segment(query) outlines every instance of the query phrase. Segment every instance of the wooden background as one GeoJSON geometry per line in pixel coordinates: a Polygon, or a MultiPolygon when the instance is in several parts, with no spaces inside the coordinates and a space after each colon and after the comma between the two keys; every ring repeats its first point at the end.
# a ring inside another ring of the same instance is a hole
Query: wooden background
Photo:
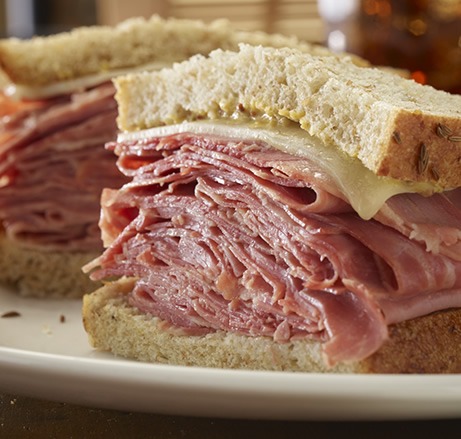
{"type": "Polygon", "coordinates": [[[298,36],[306,40],[320,42],[323,38],[322,22],[318,14],[316,0],[128,0],[97,0],[97,12],[98,22],[105,24],[114,24],[130,16],[149,16],[155,12],[164,17],[173,16],[179,18],[190,18],[201,19],[207,22],[217,18],[227,18],[240,28],[250,30],[263,30],[267,32],[276,32],[298,36]]]}
{"type": "Polygon", "coordinates": [[[317,8],[317,0],[71,0],[0,0],[0,37],[14,36],[27,39],[33,35],[45,35],[65,31],[78,26],[85,26],[97,24],[113,25],[129,17],[140,16],[148,17],[155,13],[165,17],[170,17],[200,19],[207,22],[220,18],[227,18],[238,28],[245,30],[262,30],[267,32],[294,35],[308,41],[323,42],[324,29],[317,8]],[[13,21],[22,23],[19,27],[8,22],[13,6],[16,12],[13,21]],[[27,22],[32,9],[32,20],[27,22]]]}

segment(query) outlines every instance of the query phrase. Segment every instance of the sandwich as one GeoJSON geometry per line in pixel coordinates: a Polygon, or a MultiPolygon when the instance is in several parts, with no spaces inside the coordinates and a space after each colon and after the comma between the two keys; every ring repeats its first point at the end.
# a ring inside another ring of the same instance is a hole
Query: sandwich
{"type": "Polygon", "coordinates": [[[82,266],[99,255],[103,249],[98,226],[102,188],[118,188],[128,180],[116,167],[114,154],[104,148],[105,143],[116,139],[117,130],[116,121],[117,111],[112,77],[139,70],[155,70],[183,60],[196,53],[206,54],[215,48],[236,49],[239,42],[280,46],[298,46],[305,51],[322,52],[326,49],[300,42],[296,38],[234,30],[226,20],[218,20],[210,24],[192,20],[167,19],[154,16],[149,19],[135,18],[126,21],[113,28],[102,26],[84,27],[60,34],[23,40],[13,38],[0,40],[0,68],[2,91],[0,95],[0,264],[0,282],[15,287],[21,294],[51,297],[76,297],[93,290],[96,286],[81,270],[82,266]]]}
{"type": "Polygon", "coordinates": [[[105,285],[83,298],[83,321],[92,347],[120,356],[148,362],[211,367],[320,372],[370,373],[461,373],[461,188],[461,98],[379,69],[358,67],[349,59],[312,55],[293,48],[274,48],[242,44],[238,51],[215,50],[208,56],[197,56],[158,72],[125,75],[115,80],[119,135],[108,147],[117,157],[118,167],[129,181],[120,188],[103,190],[100,226],[106,251],[83,268],[95,280],[105,285]]]}

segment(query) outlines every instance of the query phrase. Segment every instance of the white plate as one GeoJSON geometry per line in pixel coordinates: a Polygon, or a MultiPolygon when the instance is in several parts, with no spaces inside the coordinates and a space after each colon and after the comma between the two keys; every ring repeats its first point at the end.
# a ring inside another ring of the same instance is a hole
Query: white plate
{"type": "Polygon", "coordinates": [[[461,416],[461,375],[429,376],[389,376],[333,375],[221,370],[144,364],[117,358],[91,350],[80,319],[80,301],[40,300],[21,298],[4,290],[0,290],[0,315],[9,311],[19,311],[20,317],[0,318],[0,391],[89,406],[143,412],[216,417],[234,417],[252,419],[343,420],[452,418],[461,416]]]}

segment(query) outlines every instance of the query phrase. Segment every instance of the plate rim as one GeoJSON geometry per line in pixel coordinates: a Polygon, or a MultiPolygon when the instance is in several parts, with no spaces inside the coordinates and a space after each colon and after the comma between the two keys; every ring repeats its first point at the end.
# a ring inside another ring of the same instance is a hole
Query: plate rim
{"type": "Polygon", "coordinates": [[[380,420],[452,418],[461,416],[461,375],[376,375],[330,374],[219,369],[144,363],[130,360],[107,357],[81,357],[63,354],[52,354],[0,346],[0,387],[32,397],[40,397],[72,403],[111,409],[180,415],[226,417],[231,418],[297,420],[321,419],[336,420],[380,420]],[[112,398],[98,397],[98,393],[118,384],[118,389],[112,398]],[[261,406],[250,409],[246,403],[240,408],[236,406],[242,397],[261,406]],[[76,386],[93,387],[82,394],[74,393],[76,386]],[[125,402],[117,399],[123,391],[129,395],[125,402]],[[187,394],[185,399],[175,406],[174,399],[187,394]],[[291,407],[276,411],[283,401],[291,407]],[[138,391],[141,404],[132,403],[138,391]],[[329,404],[334,405],[330,411],[324,409],[329,404]],[[56,385],[48,383],[52,376],[56,385]],[[197,398],[198,403],[194,406],[190,404],[197,398]],[[162,398],[169,402],[161,406],[162,398]]]}

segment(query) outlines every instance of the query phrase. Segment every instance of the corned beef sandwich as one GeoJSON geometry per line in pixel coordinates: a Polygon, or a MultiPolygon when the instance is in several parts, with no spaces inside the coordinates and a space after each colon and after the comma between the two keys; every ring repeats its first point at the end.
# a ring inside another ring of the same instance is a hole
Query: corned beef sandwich
{"type": "Polygon", "coordinates": [[[199,21],[172,19],[165,20],[155,16],[147,20],[139,18],[127,20],[114,28],[102,26],[79,28],[67,33],[25,40],[11,39],[0,40],[0,64],[3,90],[0,94],[0,258],[0,282],[15,285],[22,294],[41,296],[78,296],[96,287],[81,270],[81,266],[101,253],[103,249],[97,224],[99,219],[101,190],[105,187],[118,188],[128,179],[117,170],[113,153],[104,149],[105,143],[116,139],[116,107],[112,77],[135,70],[156,70],[200,52],[205,54],[217,48],[237,49],[238,42],[263,43],[275,46],[299,46],[308,51],[326,50],[301,43],[294,38],[233,30],[227,21],[219,20],[207,25],[199,21]]]}
{"type": "Polygon", "coordinates": [[[300,371],[391,373],[461,373],[461,188],[461,96],[451,95],[380,70],[359,68],[346,58],[312,56],[293,49],[277,49],[242,45],[238,52],[215,50],[208,57],[196,56],[167,70],[124,76],[115,80],[121,133],[110,147],[118,157],[118,167],[129,181],[120,189],[103,191],[101,222],[106,252],[85,267],[95,281],[107,281],[105,286],[84,297],[83,320],[92,346],[118,355],[150,362],[218,367],[300,371]]]}

